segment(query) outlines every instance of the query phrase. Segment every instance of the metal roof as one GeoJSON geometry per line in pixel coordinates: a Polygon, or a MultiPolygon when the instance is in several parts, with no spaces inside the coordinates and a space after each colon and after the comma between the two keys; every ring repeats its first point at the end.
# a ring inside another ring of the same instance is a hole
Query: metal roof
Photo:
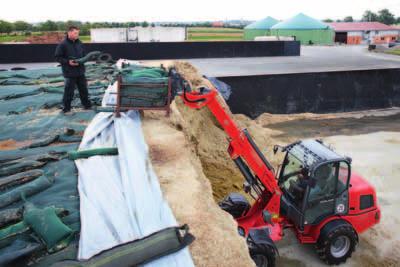
{"type": "Polygon", "coordinates": [[[263,19],[252,23],[246,26],[245,29],[270,29],[271,27],[279,22],[278,20],[269,16],[263,19]]]}
{"type": "Polygon", "coordinates": [[[308,139],[300,142],[289,145],[287,150],[293,155],[303,162],[304,165],[309,168],[313,168],[319,164],[327,161],[345,159],[341,156],[322,143],[318,141],[312,139],[308,139]]]}
{"type": "Polygon", "coordinates": [[[380,31],[399,30],[394,27],[378,22],[334,22],[332,23],[328,23],[334,30],[338,32],[355,31],[372,31],[370,30],[376,31],[380,31]]]}
{"type": "Polygon", "coordinates": [[[293,17],[282,22],[278,23],[270,28],[272,29],[281,30],[279,29],[300,30],[319,30],[330,29],[329,25],[326,24],[316,19],[310,17],[302,13],[299,13],[299,14],[293,17]]]}

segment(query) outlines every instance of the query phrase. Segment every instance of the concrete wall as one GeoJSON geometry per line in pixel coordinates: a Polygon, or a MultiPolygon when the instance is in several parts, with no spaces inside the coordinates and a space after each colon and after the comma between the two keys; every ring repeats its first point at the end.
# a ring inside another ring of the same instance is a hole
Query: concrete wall
{"type": "Polygon", "coordinates": [[[379,69],[375,70],[349,71],[333,72],[288,74],[233,77],[220,77],[218,78],[232,86],[232,94],[228,102],[232,112],[245,114],[253,119],[263,113],[277,113],[281,114],[311,112],[317,113],[351,111],[375,108],[384,108],[396,106],[400,106],[400,69],[379,69]]]}
{"type": "Polygon", "coordinates": [[[91,29],[91,42],[99,43],[110,42],[171,42],[186,41],[186,27],[133,27],[131,28],[103,28],[91,29]]]}
{"type": "MultiPolygon", "coordinates": [[[[100,51],[111,54],[114,59],[124,58],[134,60],[157,59],[179,59],[202,58],[218,58],[241,57],[257,57],[280,56],[300,56],[300,43],[296,41],[260,41],[256,42],[252,41],[224,41],[222,42],[159,42],[137,43],[85,43],[84,45],[86,52],[95,51],[100,51]]],[[[40,62],[54,62],[54,54],[57,44],[2,44],[0,47],[0,63],[17,63],[40,62]]]]}

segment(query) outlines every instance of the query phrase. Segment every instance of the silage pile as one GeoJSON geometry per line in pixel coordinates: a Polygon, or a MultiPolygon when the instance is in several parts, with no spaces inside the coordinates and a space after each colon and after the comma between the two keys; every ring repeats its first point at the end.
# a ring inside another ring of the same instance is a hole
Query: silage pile
{"type": "MultiPolygon", "coordinates": [[[[228,137],[219,124],[211,112],[205,107],[199,110],[192,109],[184,105],[181,99],[177,97],[174,102],[180,117],[180,126],[188,139],[194,145],[197,155],[200,159],[204,173],[211,183],[215,200],[219,201],[231,192],[235,192],[242,191],[243,177],[230,157],[227,151],[229,143],[228,137]]],[[[226,103],[223,98],[219,95],[218,100],[231,117],[236,121],[241,128],[247,128],[257,144],[261,144],[260,149],[268,158],[272,159],[273,165],[280,161],[274,159],[271,152],[273,145],[278,142],[270,136],[274,135],[274,131],[262,127],[247,117],[242,115],[233,115],[230,111],[226,103]]],[[[202,86],[208,87],[212,86],[210,82],[202,76],[194,66],[187,62],[177,61],[163,61],[161,63],[164,67],[174,67],[182,76],[185,80],[189,81],[194,90],[202,86]]],[[[161,64],[158,61],[151,64],[161,64]]]]}

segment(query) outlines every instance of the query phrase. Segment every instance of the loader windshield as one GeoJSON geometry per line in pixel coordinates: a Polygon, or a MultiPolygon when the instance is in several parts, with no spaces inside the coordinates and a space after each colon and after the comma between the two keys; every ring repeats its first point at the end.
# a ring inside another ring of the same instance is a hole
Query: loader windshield
{"type": "Polygon", "coordinates": [[[296,156],[289,152],[287,154],[281,174],[279,183],[282,190],[286,195],[290,197],[299,208],[303,199],[306,187],[307,187],[308,179],[306,168],[304,168],[304,163],[296,156]]]}
{"type": "Polygon", "coordinates": [[[301,171],[303,167],[302,162],[297,158],[290,153],[288,153],[281,175],[281,181],[282,185],[285,189],[289,189],[290,185],[290,181],[294,181],[297,182],[300,177],[301,171]]]}
{"type": "Polygon", "coordinates": [[[311,182],[308,174],[308,170],[316,163],[322,159],[315,153],[314,153],[300,143],[300,144],[294,146],[289,149],[285,158],[280,176],[279,181],[280,186],[284,193],[292,199],[296,205],[300,206],[304,197],[305,191],[307,187],[311,182]]]}

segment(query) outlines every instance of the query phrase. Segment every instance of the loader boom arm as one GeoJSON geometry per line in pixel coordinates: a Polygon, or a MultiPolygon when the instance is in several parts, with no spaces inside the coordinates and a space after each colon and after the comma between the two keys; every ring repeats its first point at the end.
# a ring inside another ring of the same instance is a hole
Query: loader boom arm
{"type": "Polygon", "coordinates": [[[229,143],[228,152],[245,177],[246,181],[253,187],[258,194],[257,202],[263,200],[268,202],[267,207],[269,211],[275,214],[279,214],[279,200],[281,192],[274,174],[273,168],[270,163],[266,160],[264,156],[251,138],[246,129],[240,129],[233,119],[220,103],[218,99],[219,94],[215,87],[202,92],[186,92],[185,90],[181,96],[185,104],[191,108],[199,109],[206,106],[211,112],[229,137],[229,143]],[[260,192],[257,192],[257,181],[261,182],[263,188],[260,187],[260,192]]]}

